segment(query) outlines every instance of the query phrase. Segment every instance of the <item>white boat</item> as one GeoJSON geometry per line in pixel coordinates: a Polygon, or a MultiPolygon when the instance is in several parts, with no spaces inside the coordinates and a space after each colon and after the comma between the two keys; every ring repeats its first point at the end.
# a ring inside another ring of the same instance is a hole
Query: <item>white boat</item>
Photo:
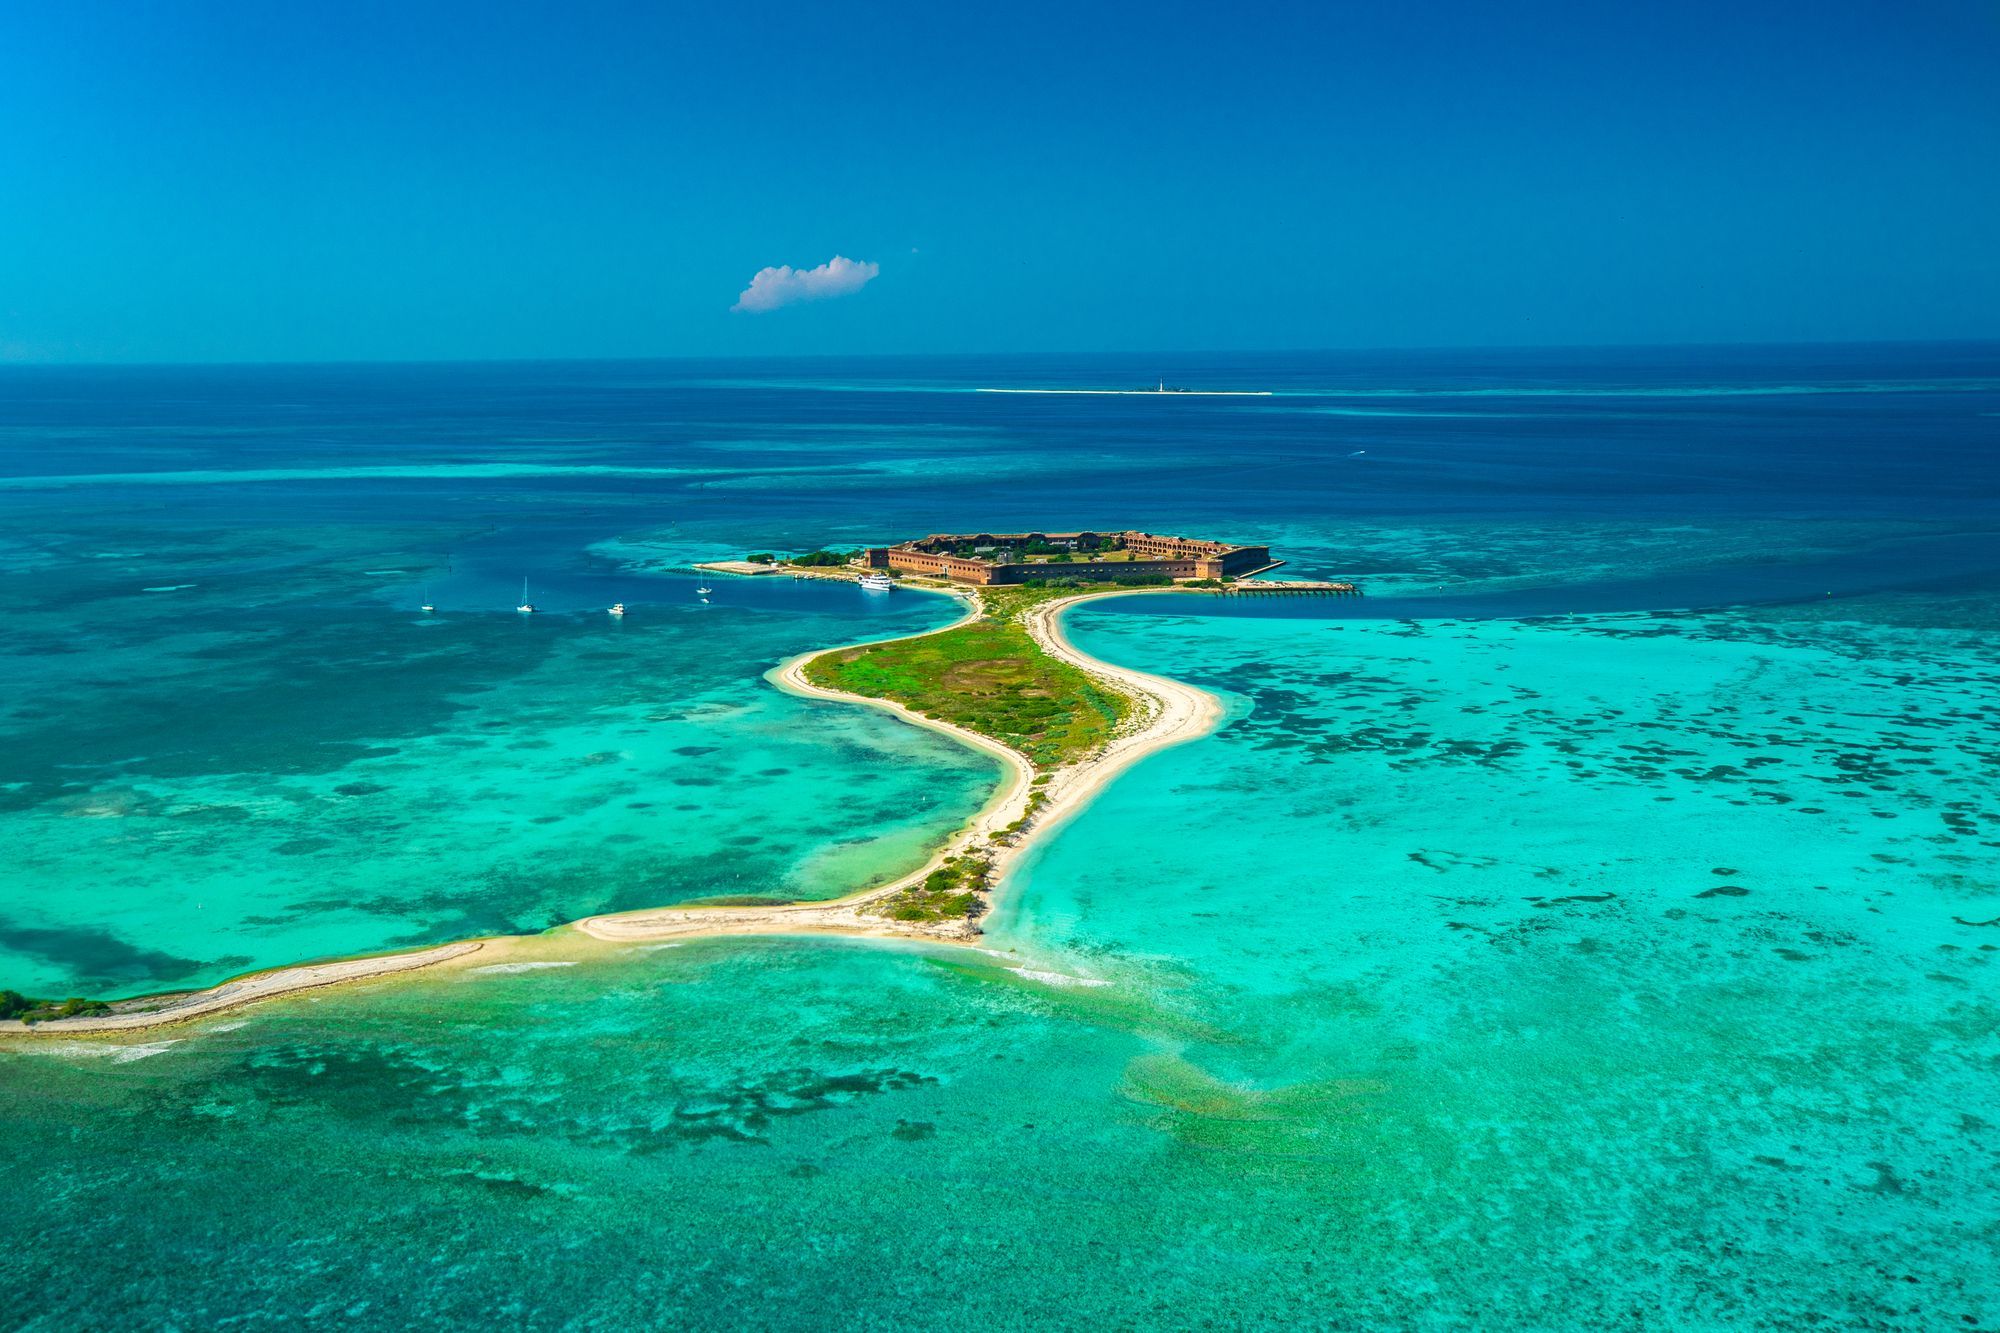
{"type": "Polygon", "coordinates": [[[625,604],[621,602],[617,602],[607,609],[607,613],[614,617],[622,617],[626,612],[625,604]]]}
{"type": "Polygon", "coordinates": [[[704,583],[697,586],[697,591],[698,595],[705,596],[709,595],[713,590],[704,583]]]}
{"type": "Polygon", "coordinates": [[[528,599],[528,581],[524,576],[521,598],[521,604],[516,607],[517,611],[523,614],[532,614],[538,610],[528,599]]]}
{"type": "Polygon", "coordinates": [[[887,591],[894,589],[894,582],[887,575],[878,573],[868,573],[861,576],[858,583],[864,590],[887,591]]]}

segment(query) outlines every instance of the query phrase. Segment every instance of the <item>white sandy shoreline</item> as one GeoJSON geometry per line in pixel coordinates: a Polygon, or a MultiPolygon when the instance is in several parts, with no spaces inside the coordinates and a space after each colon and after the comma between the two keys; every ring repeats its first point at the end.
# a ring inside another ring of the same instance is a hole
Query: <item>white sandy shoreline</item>
{"type": "Polygon", "coordinates": [[[899,703],[821,689],[805,679],[803,667],[817,652],[793,658],[771,676],[783,688],[799,695],[880,708],[1002,759],[1009,766],[1009,778],[987,805],[920,868],[886,885],[834,900],[752,908],[671,907],[583,919],[576,927],[600,940],[637,940],[720,934],[826,932],[970,942],[979,934],[973,923],[902,924],[868,912],[870,905],[920,882],[946,858],[969,850],[990,848],[994,885],[1003,885],[1006,870],[1058,825],[1089,802],[1114,776],[1155,751],[1207,734],[1223,716],[1216,697],[1194,687],[1100,661],[1078,652],[1061,631],[1060,613],[1079,602],[1126,593],[1111,590],[1050,601],[1026,612],[1022,623],[1043,650],[1131,698],[1136,714],[1099,754],[1055,771],[1043,789],[1043,804],[1018,837],[996,846],[992,836],[1026,815],[1034,769],[1027,757],[983,735],[916,713],[899,703]]]}
{"type": "Polygon", "coordinates": [[[0,1034],[64,1035],[136,1031],[210,1016],[267,998],[420,969],[476,953],[486,946],[484,941],[462,941],[419,951],[284,967],[236,978],[205,990],[151,997],[130,1003],[140,1006],[107,1014],[49,1020],[30,1025],[17,1020],[0,1021],[0,1034]]]}
{"type": "MultiPolygon", "coordinates": [[[[882,709],[998,758],[1006,768],[1002,784],[977,814],[940,846],[923,866],[892,882],[838,899],[765,906],[679,906],[587,917],[571,927],[594,940],[617,943],[711,936],[825,934],[972,944],[980,933],[974,922],[908,923],[891,920],[866,910],[880,900],[919,883],[951,855],[990,848],[996,896],[1010,867],[1126,769],[1158,750],[1206,735],[1223,717],[1219,699],[1193,686],[1099,661],[1078,651],[1062,632],[1060,617],[1070,605],[1132,592],[1109,590],[1053,600],[1024,613],[1023,625],[1043,650],[1131,699],[1134,715],[1098,754],[1054,771],[1042,789],[1043,803],[1016,837],[996,844],[993,837],[1026,816],[1035,773],[1027,757],[988,737],[916,713],[899,703],[822,689],[804,678],[804,664],[828,649],[801,654],[767,674],[775,686],[800,696],[882,709]]],[[[332,985],[422,970],[516,941],[463,941],[414,952],[281,968],[238,978],[206,990],[119,1003],[113,1013],[37,1022],[0,1021],[0,1035],[53,1036],[130,1032],[206,1017],[268,998],[332,985]]],[[[965,617],[925,634],[943,633],[982,613],[974,600],[965,617]]]]}

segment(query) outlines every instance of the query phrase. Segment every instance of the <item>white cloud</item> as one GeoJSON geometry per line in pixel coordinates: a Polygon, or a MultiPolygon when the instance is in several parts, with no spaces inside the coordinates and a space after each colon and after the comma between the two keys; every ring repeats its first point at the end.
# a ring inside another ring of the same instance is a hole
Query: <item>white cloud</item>
{"type": "Polygon", "coordinates": [[[731,310],[739,312],[762,313],[799,301],[823,299],[851,294],[859,290],[879,274],[879,265],[871,261],[856,261],[837,255],[828,262],[811,269],[798,270],[788,266],[767,267],[756,273],[731,310]]]}

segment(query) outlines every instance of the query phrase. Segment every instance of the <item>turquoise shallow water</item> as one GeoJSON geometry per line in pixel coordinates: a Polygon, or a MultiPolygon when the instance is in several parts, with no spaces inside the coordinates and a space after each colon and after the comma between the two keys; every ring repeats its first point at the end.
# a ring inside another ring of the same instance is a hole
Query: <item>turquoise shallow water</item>
{"type": "MultiPolygon", "coordinates": [[[[15,641],[56,645],[75,663],[60,702],[17,693],[1,821],[10,842],[9,892],[0,910],[0,977],[24,994],[115,996],[214,983],[236,972],[320,957],[546,927],[586,915],[721,895],[831,897],[910,869],[982,802],[996,774],[992,761],[867,710],[835,708],[782,695],[758,673],[801,650],[937,626],[958,613],[947,599],[909,595],[869,601],[854,589],[732,588],[703,603],[691,577],[645,579],[624,621],[586,610],[523,617],[363,605],[346,612],[241,606],[230,592],[102,590],[86,616],[34,607],[14,615],[15,641]]],[[[106,584],[124,574],[117,558],[91,569],[106,584]]]]}
{"type": "Polygon", "coordinates": [[[388,1328],[422,1317],[614,1324],[1339,1324],[1382,1327],[1972,1327],[1996,1316],[1990,1165],[1996,1128],[1991,847],[1994,632],[1752,612],[1421,625],[1178,615],[1154,602],[1079,612],[1074,636],[1089,650],[1224,690],[1232,718],[1216,736],[1152,759],[1113,786],[1020,875],[990,943],[1001,956],[805,941],[712,942],[590,954],[573,965],[402,982],[278,1003],[202,1029],[1,1056],[11,1153],[30,1170],[0,1272],[15,1300],[55,1328],[93,1312],[146,1323],[311,1315],[388,1328]],[[69,1255],[117,1254],[115,1289],[69,1255]]]}
{"type": "Polygon", "coordinates": [[[39,1330],[274,1324],[571,1327],[1981,1328],[2000,1320],[1995,957],[2000,948],[2000,595],[1991,353],[1893,350],[1604,356],[1217,363],[1185,379],[1286,391],[1249,407],[971,394],[977,382],[1150,379],[1141,366],[343,368],[52,373],[0,381],[0,765],[0,986],[128,994],[316,955],[544,926],[582,912],[739,892],[823,895],[909,864],[989,789],[987,762],[869,712],[787,700],[762,675],[791,652],[939,623],[942,603],[815,586],[731,581],[703,606],[687,559],[952,526],[1124,522],[1274,541],[1297,573],[1361,576],[1370,598],[1297,604],[1129,599],[1079,611],[1072,631],[1091,652],[1207,685],[1230,704],[1224,728],[1126,773],[1015,876],[982,953],[787,939],[611,949],[557,931],[490,965],[316,993],[132,1039],[0,1044],[0,1323],[39,1330]],[[525,574],[546,616],[510,614],[525,574]]]}
{"type": "Polygon", "coordinates": [[[1075,637],[1087,649],[1210,684],[1232,699],[1232,722],[1212,741],[1161,757],[1112,790],[1026,873],[1004,936],[1061,945],[1067,964],[1215,1030],[1180,1051],[1210,1074],[1284,1107],[1299,1150],[1353,1169],[1395,1261],[1483,1284],[1495,1303],[1479,1321],[1536,1324],[1534,1291],[1581,1324],[1648,1316],[1670,1326],[1943,1325],[1992,1317],[1993,1206],[1996,890],[1994,631],[1890,627],[1844,612],[1577,617],[1528,623],[1346,623],[1083,612],[1075,637]],[[1160,834],[1182,808],[1216,812],[1160,834]]]}

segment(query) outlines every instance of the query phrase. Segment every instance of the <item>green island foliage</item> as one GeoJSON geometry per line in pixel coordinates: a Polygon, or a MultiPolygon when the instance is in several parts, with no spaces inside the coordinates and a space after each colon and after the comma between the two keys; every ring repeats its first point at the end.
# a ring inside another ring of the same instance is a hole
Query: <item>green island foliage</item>
{"type": "Polygon", "coordinates": [[[919,884],[898,892],[883,900],[874,910],[892,920],[911,922],[930,922],[974,917],[982,907],[979,895],[987,889],[991,866],[985,858],[974,855],[961,855],[948,858],[919,884]]]}
{"type": "Polygon", "coordinates": [[[1036,786],[1031,790],[1021,816],[989,836],[989,841],[995,844],[1009,844],[1023,831],[1048,802],[1048,792],[1041,786],[1039,777],[1036,786]]]}
{"type": "Polygon", "coordinates": [[[1171,586],[1175,582],[1169,575],[1153,573],[1104,576],[1089,580],[1078,577],[1057,577],[1035,580],[1036,586],[1052,589],[1070,591],[1095,588],[1150,587],[1171,586]]]}
{"type": "Polygon", "coordinates": [[[1076,539],[1074,546],[1054,544],[1043,537],[1033,538],[1022,545],[1020,553],[1030,556],[1042,556],[1060,554],[1069,554],[1071,550],[1081,553],[1106,553],[1123,550],[1123,538],[1089,536],[1076,539]]]}
{"type": "Polygon", "coordinates": [[[788,558],[787,564],[803,567],[832,567],[845,566],[859,555],[859,551],[846,551],[820,550],[813,552],[788,558]]]}
{"type": "Polygon", "coordinates": [[[62,1001],[32,999],[10,989],[0,991],[0,1020],[17,1019],[29,1023],[69,1017],[105,1014],[110,1012],[110,1006],[104,1002],[77,997],[72,997],[62,1001]]]}
{"type": "Polygon", "coordinates": [[[979,618],[938,634],[826,652],[810,660],[804,668],[807,679],[824,688],[902,703],[918,713],[991,737],[1027,756],[1036,769],[1051,769],[1094,753],[1109,740],[1130,709],[1127,699],[1043,652],[1020,622],[1023,612],[1056,594],[1060,580],[1030,586],[982,589],[979,618]]]}
{"type": "Polygon", "coordinates": [[[776,563],[776,558],[773,552],[754,552],[746,555],[744,560],[748,563],[767,565],[772,565],[776,563]]]}

